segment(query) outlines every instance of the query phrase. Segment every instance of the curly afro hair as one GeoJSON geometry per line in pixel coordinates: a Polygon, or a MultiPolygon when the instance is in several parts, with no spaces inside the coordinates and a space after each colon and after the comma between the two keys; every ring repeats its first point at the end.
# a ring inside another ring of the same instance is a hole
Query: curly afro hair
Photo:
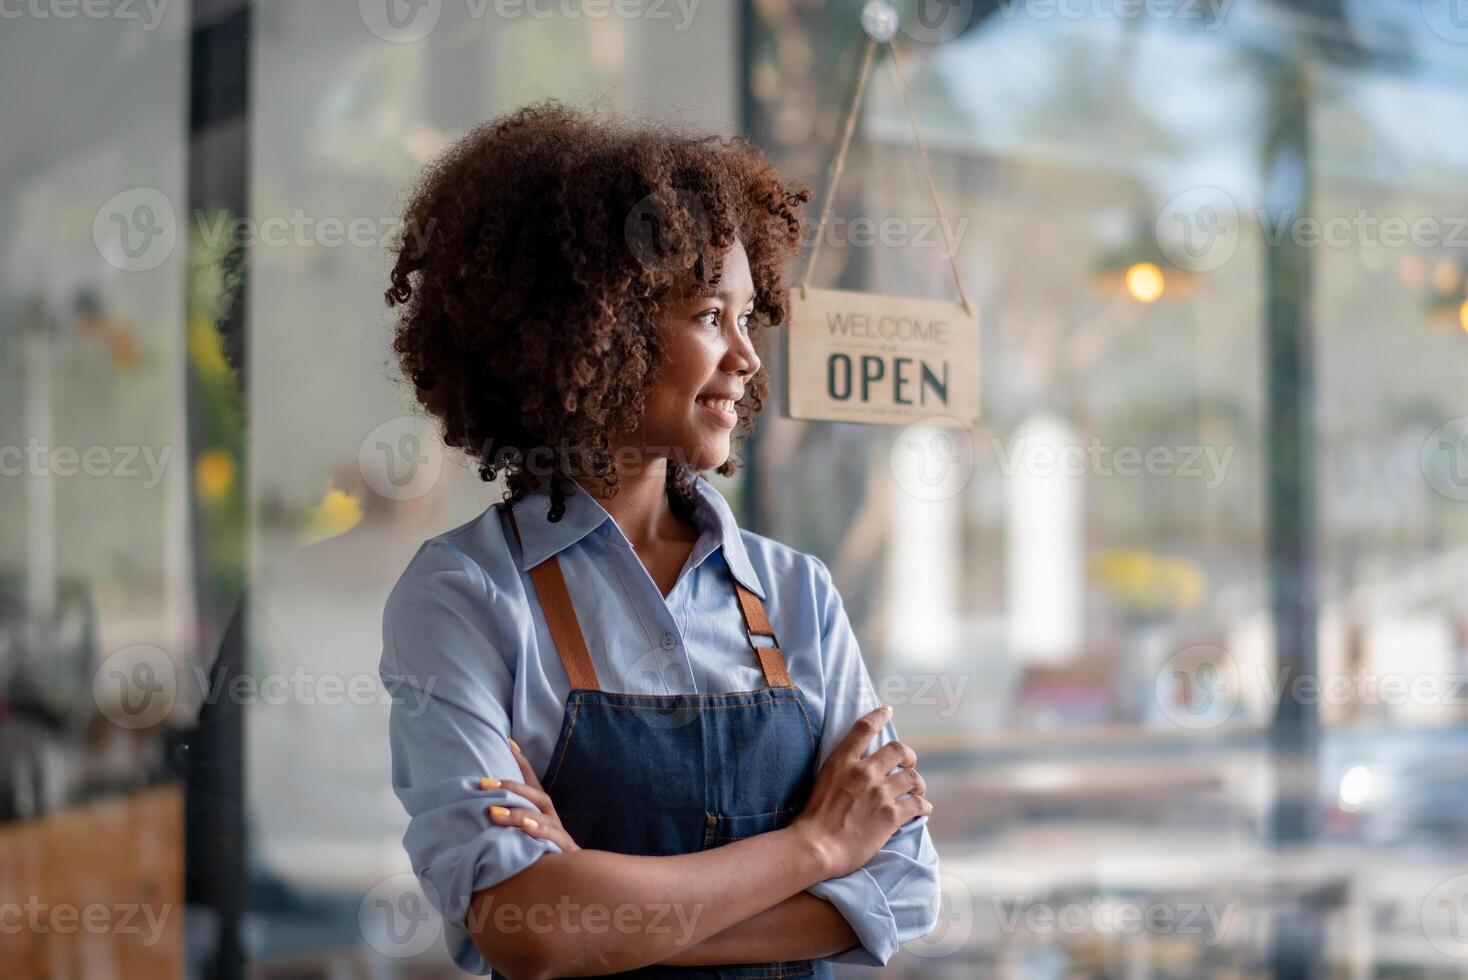
{"type": "MultiPolygon", "coordinates": [[[[504,471],[510,503],[531,491],[550,487],[552,522],[564,513],[565,480],[583,475],[610,497],[618,487],[609,438],[637,427],[662,355],[657,328],[666,304],[694,288],[714,286],[736,235],[746,249],[756,294],[750,330],[757,350],[763,352],[762,330],[786,322],[785,268],[799,246],[808,187],[787,182],[749,140],[689,132],[677,125],[637,126],[598,118],[550,99],[473,128],[425,170],[406,210],[385,302],[400,308],[393,349],[422,406],[440,422],[446,444],[470,454],[486,482],[504,471]]],[[[735,446],[746,438],[769,390],[762,367],[736,408],[735,446]]],[[[682,516],[693,513],[693,472],[682,459],[668,460],[668,500],[682,516]]],[[[730,476],[739,466],[733,453],[715,472],[730,476]]]]}

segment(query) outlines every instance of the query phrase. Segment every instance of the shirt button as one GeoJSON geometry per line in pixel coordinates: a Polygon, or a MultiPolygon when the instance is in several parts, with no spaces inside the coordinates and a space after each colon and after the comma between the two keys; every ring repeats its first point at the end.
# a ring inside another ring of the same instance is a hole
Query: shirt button
{"type": "Polygon", "coordinates": [[[677,642],[675,636],[671,633],[664,633],[661,639],[661,645],[663,649],[670,650],[674,648],[677,642]]]}

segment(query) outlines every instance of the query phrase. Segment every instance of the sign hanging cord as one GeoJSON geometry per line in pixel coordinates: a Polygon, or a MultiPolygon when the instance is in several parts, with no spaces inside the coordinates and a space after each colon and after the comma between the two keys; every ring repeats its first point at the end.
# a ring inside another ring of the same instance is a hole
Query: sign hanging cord
{"type": "MultiPolygon", "coordinates": [[[[877,40],[868,36],[854,89],[847,106],[840,140],[831,166],[817,227],[816,238],[799,287],[804,299],[821,250],[827,221],[849,149],[862,96],[868,81],[877,40]]],[[[897,54],[896,45],[889,40],[887,45],[892,58],[892,65],[910,122],[938,220],[944,220],[929,158],[919,128],[904,75],[897,54]]],[[[949,256],[954,279],[965,312],[971,316],[974,311],[963,284],[955,253],[949,256]]]]}

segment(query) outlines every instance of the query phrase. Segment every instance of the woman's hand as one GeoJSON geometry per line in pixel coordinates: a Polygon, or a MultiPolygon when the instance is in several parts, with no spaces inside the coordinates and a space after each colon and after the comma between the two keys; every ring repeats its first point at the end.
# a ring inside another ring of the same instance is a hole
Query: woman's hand
{"type": "Polygon", "coordinates": [[[890,741],[864,759],[861,752],[890,720],[890,708],[883,706],[859,718],[819,771],[808,802],[792,825],[809,834],[827,860],[835,878],[861,868],[907,820],[932,812],[932,804],[924,798],[925,783],[915,769],[916,753],[899,741],[890,741]],[[888,772],[898,765],[905,767],[888,776],[888,772]]]}
{"type": "Polygon", "coordinates": [[[524,808],[509,808],[499,805],[490,806],[487,811],[490,820],[494,825],[518,828],[530,836],[550,841],[558,845],[564,853],[581,849],[564,828],[550,798],[541,786],[533,768],[514,741],[510,738],[509,745],[523,776],[524,781],[502,780],[487,776],[480,781],[480,789],[506,789],[528,800],[540,809],[540,813],[524,808]]]}

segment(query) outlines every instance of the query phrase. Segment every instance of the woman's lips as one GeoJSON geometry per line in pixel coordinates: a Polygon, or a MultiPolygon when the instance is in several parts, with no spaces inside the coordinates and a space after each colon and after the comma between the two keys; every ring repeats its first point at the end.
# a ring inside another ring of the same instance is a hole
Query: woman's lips
{"type": "Polygon", "coordinates": [[[738,418],[736,413],[732,410],[733,402],[727,399],[704,399],[700,398],[695,400],[700,409],[718,424],[726,428],[732,428],[737,424],[738,418]]]}

